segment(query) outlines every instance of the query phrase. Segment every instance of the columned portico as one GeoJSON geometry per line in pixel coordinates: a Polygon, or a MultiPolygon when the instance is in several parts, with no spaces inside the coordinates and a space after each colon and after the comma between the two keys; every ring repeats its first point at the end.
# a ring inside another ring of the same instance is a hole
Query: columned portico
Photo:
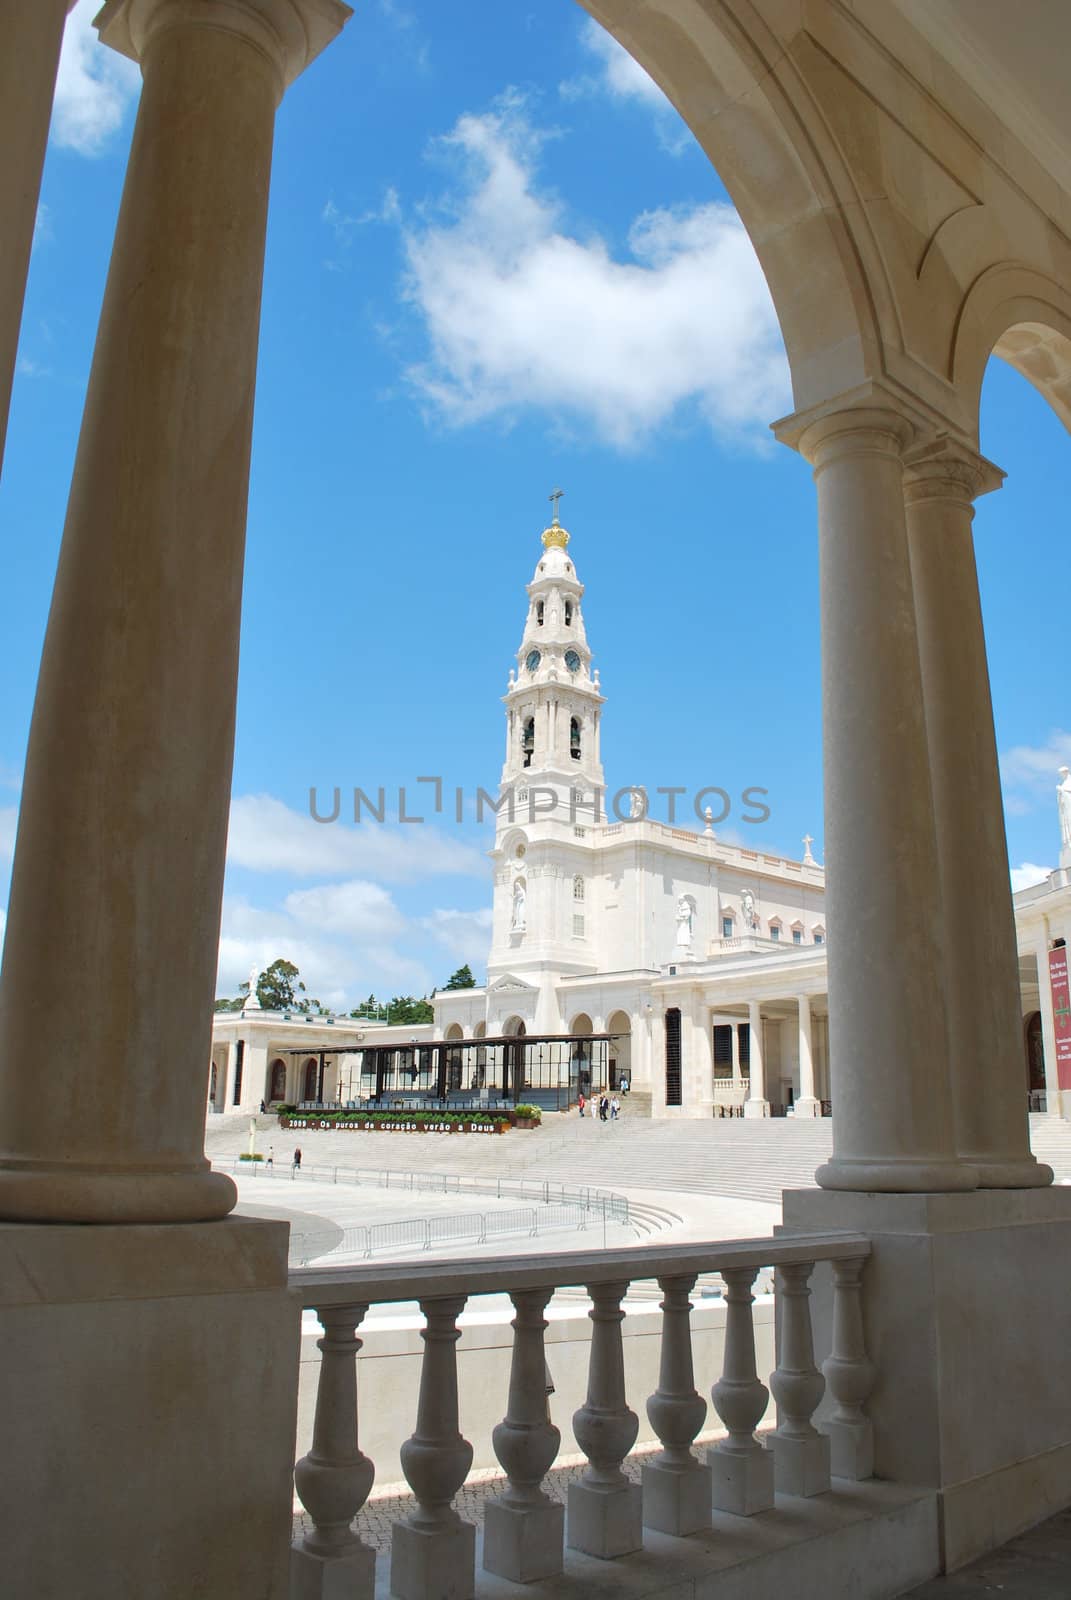
{"type": "Polygon", "coordinates": [[[76,0],[7,0],[0,17],[2,44],[0,51],[0,148],[5,153],[0,168],[0,350],[0,466],[3,460],[9,406],[51,109],[66,15],[76,0]]]}
{"type": "Polygon", "coordinates": [[[944,931],[943,968],[948,1053],[959,1155],[975,1166],[981,1187],[1036,1187],[1052,1182],[1052,1171],[1032,1156],[1023,1082],[1018,960],[998,762],[972,532],[974,497],[999,487],[1003,476],[992,464],[945,439],[909,454],[905,479],[906,514],[933,795],[944,931]]]}
{"type": "Polygon", "coordinates": [[[744,1104],[744,1116],[750,1118],[770,1116],[770,1108],[766,1093],[761,1007],[758,1001],[753,1000],[748,1002],[749,1026],[749,1065],[750,1085],[748,1097],[744,1104]]]}
{"type": "Polygon", "coordinates": [[[915,430],[907,417],[868,393],[866,403],[777,425],[778,437],[795,444],[814,466],[818,495],[826,818],[828,965],[834,1156],[816,1175],[823,1187],[866,1190],[923,1191],[970,1189],[978,1183],[975,1170],[958,1158],[952,1092],[945,1052],[941,973],[942,933],[936,839],[903,494],[903,453],[915,430]]]}
{"type": "Polygon", "coordinates": [[[230,0],[110,0],[99,19],[104,40],[140,61],[144,79],[89,385],[29,742],[0,993],[0,1057],[7,1138],[0,1156],[0,1216],[25,1220],[183,1221],[225,1216],[236,1198],[230,1178],[210,1172],[203,1154],[204,1099],[230,793],[248,473],[274,112],[285,87],[338,31],[349,11],[335,1],[275,0],[255,7],[230,0]],[[67,1070],[62,1090],[46,1103],[19,1063],[42,1056],[67,1070]],[[55,1006],[56,972],[63,973],[64,1005],[55,1006]]]}

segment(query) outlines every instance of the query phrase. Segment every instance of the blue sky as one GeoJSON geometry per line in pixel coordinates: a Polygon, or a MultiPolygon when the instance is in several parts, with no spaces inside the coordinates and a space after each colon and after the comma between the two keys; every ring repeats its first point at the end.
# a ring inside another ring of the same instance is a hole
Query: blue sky
{"type": "MultiPolygon", "coordinates": [[[[278,116],[253,457],[234,795],[219,990],[231,994],[254,962],[291,956],[315,993],[330,1004],[439,985],[462,960],[480,970],[488,947],[488,826],[446,817],[420,826],[318,826],[307,818],[309,787],[396,791],[427,774],[468,795],[496,784],[504,745],[501,697],[518,643],[550,490],[561,483],[589,634],[607,698],[602,750],[609,783],[767,788],[770,821],[749,830],[734,810],[721,832],[797,856],[806,830],[822,845],[816,546],[813,489],[806,464],[770,440],[766,424],[792,408],[780,335],[752,252],[716,175],[653,85],[569,0],[503,5],[500,0],[364,0],[340,39],[288,93],[278,116]]],[[[91,0],[70,17],[42,195],[0,502],[6,536],[0,612],[6,644],[0,715],[0,874],[7,879],[34,682],[137,93],[137,71],[94,43],[91,0]]],[[[982,448],[1010,474],[1005,489],[981,502],[975,525],[1013,864],[1019,883],[1056,861],[1055,768],[1071,755],[1062,584],[1070,448],[1064,429],[1026,382],[993,361],[984,393],[982,448]]]]}

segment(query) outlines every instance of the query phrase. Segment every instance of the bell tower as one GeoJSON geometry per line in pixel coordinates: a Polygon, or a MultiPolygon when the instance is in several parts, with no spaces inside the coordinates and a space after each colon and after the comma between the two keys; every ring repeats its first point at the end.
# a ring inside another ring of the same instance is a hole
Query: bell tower
{"type": "MultiPolygon", "coordinates": [[[[597,671],[593,676],[581,605],[584,590],[568,551],[571,535],[559,522],[558,504],[563,491],[555,490],[550,498],[554,506],[552,523],[542,532],[542,553],[527,589],[529,604],[522,638],[504,699],[507,725],[506,754],[502,774],[502,788],[513,788],[517,803],[517,821],[526,813],[522,792],[539,788],[541,810],[550,805],[545,792],[553,790],[557,801],[553,814],[560,821],[570,821],[571,795],[587,821],[593,821],[593,795],[605,787],[600,754],[600,725],[603,702],[597,671]]],[[[499,827],[505,823],[505,811],[499,813],[499,827]]]]}

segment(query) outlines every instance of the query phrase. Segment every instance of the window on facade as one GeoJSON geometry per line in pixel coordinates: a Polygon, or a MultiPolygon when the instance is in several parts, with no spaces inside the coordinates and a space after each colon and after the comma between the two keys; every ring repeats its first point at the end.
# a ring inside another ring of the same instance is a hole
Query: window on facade
{"type": "Polygon", "coordinates": [[[531,766],[534,751],[535,735],[535,729],[534,718],[528,718],[523,725],[522,744],[523,766],[527,768],[531,766]]]}
{"type": "Polygon", "coordinates": [[[573,896],[575,901],[583,901],[585,897],[585,884],[583,876],[578,874],[573,878],[573,896]]]}
{"type": "Polygon", "coordinates": [[[570,754],[573,759],[579,761],[581,757],[581,733],[579,720],[574,716],[570,721],[570,754]]]}
{"type": "Polygon", "coordinates": [[[802,930],[798,928],[794,928],[792,931],[792,940],[794,944],[801,945],[803,941],[803,935],[802,930]]]}
{"type": "Polygon", "coordinates": [[[816,931],[814,935],[814,945],[819,946],[824,945],[825,942],[824,933],[816,931]]]}
{"type": "Polygon", "coordinates": [[[573,935],[579,937],[583,937],[585,932],[585,920],[583,915],[573,915],[573,935]]]}
{"type": "Polygon", "coordinates": [[[713,1075],[716,1080],[730,1079],[732,1075],[732,1025],[716,1025],[713,1030],[713,1075]]]}
{"type": "Polygon", "coordinates": [[[779,943],[781,935],[781,926],[778,924],[771,924],[769,932],[771,940],[779,943]]]}
{"type": "Polygon", "coordinates": [[[722,918],[722,937],[725,939],[732,939],[734,930],[733,920],[731,916],[727,916],[722,918]]]}
{"type": "Polygon", "coordinates": [[[539,600],[536,607],[537,619],[537,625],[543,626],[544,622],[544,616],[545,604],[543,600],[539,600]]]}
{"type": "Polygon", "coordinates": [[[564,606],[564,618],[566,627],[571,625],[573,616],[573,606],[571,601],[566,600],[564,606]]]}
{"type": "Polygon", "coordinates": [[[679,1008],[672,1008],[667,1010],[665,1017],[665,1085],[667,1106],[680,1106],[682,1102],[681,1043],[681,1016],[679,1008]]]}

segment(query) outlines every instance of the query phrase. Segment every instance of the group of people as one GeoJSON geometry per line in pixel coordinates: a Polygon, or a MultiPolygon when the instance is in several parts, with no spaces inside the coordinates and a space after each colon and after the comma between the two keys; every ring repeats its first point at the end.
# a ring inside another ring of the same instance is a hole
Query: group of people
{"type": "MultiPolygon", "coordinates": [[[[605,1092],[596,1099],[589,1102],[594,1108],[592,1115],[597,1115],[600,1121],[617,1120],[620,1113],[621,1103],[616,1093],[610,1098],[605,1092]]],[[[584,1117],[589,1103],[582,1091],[578,1097],[578,1110],[580,1117],[584,1117]]],[[[622,1091],[627,1092],[623,1084],[622,1091]]]]}

